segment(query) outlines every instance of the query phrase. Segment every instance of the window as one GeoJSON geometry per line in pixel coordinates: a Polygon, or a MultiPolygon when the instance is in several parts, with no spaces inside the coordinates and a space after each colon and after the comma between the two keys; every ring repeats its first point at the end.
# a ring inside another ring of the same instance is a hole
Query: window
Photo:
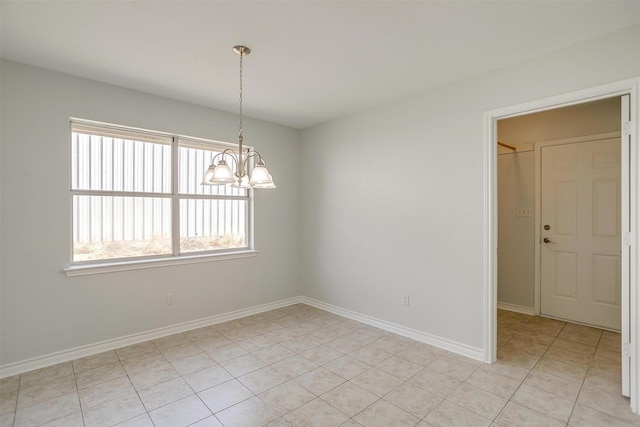
{"type": "Polygon", "coordinates": [[[249,211],[250,197],[247,190],[225,186],[202,186],[201,180],[213,157],[229,146],[223,143],[74,120],[71,123],[71,176],[73,244],[72,263],[90,263],[148,257],[176,257],[187,254],[225,252],[249,249],[249,211]]]}

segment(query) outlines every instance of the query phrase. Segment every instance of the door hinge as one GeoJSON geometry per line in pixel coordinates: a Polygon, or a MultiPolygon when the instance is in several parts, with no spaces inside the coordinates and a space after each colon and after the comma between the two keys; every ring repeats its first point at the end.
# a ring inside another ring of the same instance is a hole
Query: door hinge
{"type": "Polygon", "coordinates": [[[622,355],[626,357],[630,357],[630,343],[626,342],[624,342],[622,346],[622,355]]]}
{"type": "Polygon", "coordinates": [[[631,246],[631,239],[632,241],[631,233],[629,232],[624,232],[622,236],[622,239],[623,245],[627,246],[631,246]]]}
{"type": "Polygon", "coordinates": [[[626,137],[627,136],[631,135],[631,127],[632,129],[631,123],[633,122],[629,121],[627,121],[623,123],[623,133],[626,137]]]}

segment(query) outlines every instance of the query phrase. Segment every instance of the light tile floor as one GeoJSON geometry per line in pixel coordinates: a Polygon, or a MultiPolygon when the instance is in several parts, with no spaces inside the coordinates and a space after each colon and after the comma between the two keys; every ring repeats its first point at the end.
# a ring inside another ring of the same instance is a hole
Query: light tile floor
{"type": "Polygon", "coordinates": [[[0,426],[115,426],[197,427],[308,426],[420,426],[640,426],[640,418],[630,412],[628,400],[620,396],[620,336],[614,333],[543,318],[502,311],[498,315],[498,363],[488,365],[304,305],[296,305],[147,342],[0,380],[0,426]]]}

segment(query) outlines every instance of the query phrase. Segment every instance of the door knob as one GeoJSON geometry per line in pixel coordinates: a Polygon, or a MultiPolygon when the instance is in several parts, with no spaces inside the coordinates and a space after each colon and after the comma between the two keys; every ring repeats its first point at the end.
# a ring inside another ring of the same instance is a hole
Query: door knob
{"type": "Polygon", "coordinates": [[[549,238],[545,237],[543,240],[544,243],[555,243],[553,242],[549,239],[549,238]]]}

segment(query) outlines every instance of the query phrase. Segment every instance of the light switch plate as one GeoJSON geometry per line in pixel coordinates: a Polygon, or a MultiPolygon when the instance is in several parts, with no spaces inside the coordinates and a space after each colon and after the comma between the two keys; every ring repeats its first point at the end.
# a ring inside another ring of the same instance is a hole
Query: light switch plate
{"type": "Polygon", "coordinates": [[[516,215],[520,217],[529,217],[533,216],[533,208],[531,207],[518,207],[516,211],[516,215]]]}

